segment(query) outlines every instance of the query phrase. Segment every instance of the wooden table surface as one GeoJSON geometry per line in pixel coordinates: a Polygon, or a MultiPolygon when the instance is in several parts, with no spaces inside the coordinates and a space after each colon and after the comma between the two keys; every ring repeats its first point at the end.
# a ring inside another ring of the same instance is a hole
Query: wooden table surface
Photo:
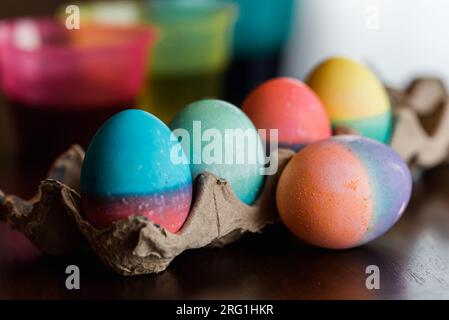
{"type": "MultiPolygon", "coordinates": [[[[428,171],[415,186],[412,201],[401,220],[383,237],[363,247],[350,250],[336,251],[323,250],[308,246],[297,240],[280,224],[269,227],[261,234],[247,236],[235,243],[222,249],[205,249],[189,251],[176,258],[166,271],[160,274],[135,277],[124,277],[113,274],[94,256],[51,257],[40,254],[22,235],[9,229],[5,224],[0,223],[0,299],[88,299],[92,298],[133,299],[238,299],[242,298],[279,299],[443,299],[449,299],[449,165],[428,171]],[[71,292],[65,288],[65,267],[70,264],[79,265],[81,272],[81,290],[71,292]],[[367,266],[375,264],[380,268],[380,290],[368,290],[365,285],[367,266]]],[[[32,168],[28,170],[16,166],[4,156],[13,149],[13,143],[8,131],[1,131],[8,125],[4,109],[0,104],[0,189],[8,193],[14,193],[26,197],[32,195],[40,180],[44,177],[46,168],[32,168]]],[[[63,0],[47,0],[43,4],[28,0],[19,2],[7,0],[0,3],[0,13],[2,17],[40,12],[47,13],[63,0]]]]}
{"type": "MultiPolygon", "coordinates": [[[[323,250],[308,246],[297,240],[280,224],[269,227],[261,234],[247,236],[235,243],[222,249],[205,249],[189,251],[176,258],[166,271],[160,274],[134,277],[124,277],[113,274],[94,256],[52,257],[42,255],[21,235],[0,223],[0,299],[89,299],[93,298],[108,299],[244,299],[252,298],[271,299],[434,299],[449,298],[449,165],[428,171],[415,186],[412,200],[402,219],[383,237],[363,247],[350,250],[338,251],[323,250]],[[81,290],[71,292],[65,288],[65,267],[70,264],[79,265],[81,272],[81,290]],[[368,290],[365,285],[367,276],[365,272],[368,265],[377,265],[380,269],[380,290],[368,290]]],[[[0,170],[0,189],[26,196],[31,195],[46,170],[30,173],[3,165],[0,170]]]]}

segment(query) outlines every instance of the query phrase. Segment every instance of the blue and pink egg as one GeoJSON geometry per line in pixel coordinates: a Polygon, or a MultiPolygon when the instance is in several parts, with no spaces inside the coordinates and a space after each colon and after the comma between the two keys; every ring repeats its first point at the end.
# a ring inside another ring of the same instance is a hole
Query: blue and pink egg
{"type": "Polygon", "coordinates": [[[168,127],[156,117],[146,112],[139,110],[127,110],[117,114],[108,120],[99,130],[92,140],[86,153],[81,176],[81,187],[83,206],[87,220],[95,227],[99,229],[107,228],[114,222],[132,216],[143,216],[172,232],[177,232],[183,225],[188,215],[192,199],[192,178],[188,162],[171,161],[171,152],[178,142],[168,127]]]}
{"type": "Polygon", "coordinates": [[[309,145],[293,157],[281,175],[277,189],[277,205],[282,221],[296,236],[308,243],[325,248],[341,249],[359,246],[377,238],[391,228],[402,215],[410,199],[412,188],[412,179],[409,169],[402,159],[388,146],[370,139],[356,136],[340,136],[331,138],[309,145]]]}

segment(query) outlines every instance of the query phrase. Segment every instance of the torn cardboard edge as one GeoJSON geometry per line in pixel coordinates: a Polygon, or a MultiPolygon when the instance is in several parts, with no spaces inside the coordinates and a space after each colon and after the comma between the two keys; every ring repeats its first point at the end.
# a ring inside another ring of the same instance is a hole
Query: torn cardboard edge
{"type": "Polygon", "coordinates": [[[294,151],[281,149],[278,153],[278,170],[276,175],[266,177],[264,186],[257,201],[251,206],[242,203],[236,196],[226,181],[208,173],[201,174],[195,179],[194,197],[189,215],[181,230],[177,233],[171,233],[143,217],[135,216],[117,222],[106,230],[97,230],[83,218],[79,188],[79,179],[84,153],[80,146],[74,146],[56,160],[49,172],[48,178],[41,183],[38,194],[29,201],[13,196],[6,196],[0,190],[0,219],[4,220],[24,234],[44,253],[55,255],[66,254],[89,246],[110,269],[122,275],[135,275],[160,272],[166,269],[172,260],[185,250],[207,247],[220,247],[237,240],[244,232],[259,232],[263,227],[277,220],[275,197],[277,180],[294,151]]]}
{"type": "Polygon", "coordinates": [[[445,87],[442,81],[436,78],[419,78],[414,80],[406,90],[402,91],[389,88],[388,90],[394,109],[395,121],[395,125],[390,145],[410,166],[425,169],[431,168],[449,160],[449,97],[445,87]]]}

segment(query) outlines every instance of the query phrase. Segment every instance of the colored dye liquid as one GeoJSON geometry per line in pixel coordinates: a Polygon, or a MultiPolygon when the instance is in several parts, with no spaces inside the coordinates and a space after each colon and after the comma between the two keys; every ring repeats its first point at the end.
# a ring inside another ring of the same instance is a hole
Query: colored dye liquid
{"type": "Polygon", "coordinates": [[[19,150],[19,159],[22,163],[47,164],[54,160],[58,155],[66,150],[73,144],[80,144],[83,148],[87,148],[91,139],[102,124],[111,116],[127,107],[132,106],[134,103],[117,103],[116,106],[105,106],[93,108],[60,108],[41,106],[31,106],[16,102],[9,102],[13,120],[16,130],[19,150]]]}
{"type": "Polygon", "coordinates": [[[173,118],[182,108],[188,104],[201,99],[210,98],[216,98],[221,96],[222,76],[219,72],[212,74],[199,74],[179,77],[154,75],[148,83],[148,88],[144,93],[139,104],[145,110],[152,113],[166,123],[169,123],[173,118]]]}

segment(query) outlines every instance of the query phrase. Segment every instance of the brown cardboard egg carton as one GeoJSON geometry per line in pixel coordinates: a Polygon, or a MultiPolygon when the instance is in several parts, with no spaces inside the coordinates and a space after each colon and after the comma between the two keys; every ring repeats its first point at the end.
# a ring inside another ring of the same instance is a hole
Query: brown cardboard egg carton
{"type": "Polygon", "coordinates": [[[392,105],[394,106],[395,124],[394,131],[390,145],[409,165],[416,168],[425,169],[433,167],[449,160],[449,97],[446,88],[441,80],[434,78],[418,78],[404,91],[388,89],[392,105]]]}
{"type": "MultiPolygon", "coordinates": [[[[85,152],[78,146],[74,146],[56,160],[49,171],[48,178],[41,183],[37,194],[30,200],[25,200],[15,196],[8,196],[0,191],[0,219],[5,221],[28,237],[42,252],[53,255],[61,255],[88,248],[94,251],[105,264],[115,272],[125,275],[134,275],[159,272],[165,270],[173,259],[185,250],[207,247],[221,247],[236,240],[245,232],[259,232],[267,225],[277,220],[275,197],[276,186],[281,172],[294,153],[290,150],[279,150],[278,157],[279,168],[276,175],[266,177],[265,183],[258,200],[251,206],[247,206],[238,199],[226,181],[208,173],[201,174],[194,182],[194,194],[191,211],[182,229],[176,234],[171,233],[142,217],[131,217],[113,224],[109,229],[97,230],[84,219],[79,189],[81,168],[85,152]]],[[[395,114],[395,125],[391,145],[412,167],[429,168],[449,160],[449,98],[443,83],[437,79],[416,79],[406,91],[388,89],[395,114]]],[[[335,134],[357,134],[352,129],[341,127],[336,130],[335,134]]]]}
{"type": "Polygon", "coordinates": [[[0,191],[0,219],[5,221],[28,237],[42,252],[53,255],[62,255],[90,247],[109,268],[122,275],[134,275],[160,272],[166,269],[172,260],[185,250],[207,247],[221,247],[238,239],[245,232],[258,232],[268,224],[275,222],[277,218],[275,202],[275,194],[278,178],[284,167],[293,154],[291,150],[278,150],[278,170],[276,175],[266,177],[263,189],[257,201],[251,206],[242,203],[236,196],[226,181],[209,173],[199,174],[194,183],[194,194],[191,210],[185,223],[178,233],[171,233],[143,217],[131,217],[117,222],[106,230],[97,230],[89,222],[84,219],[79,188],[81,168],[85,152],[78,146],[74,146],[56,160],[49,171],[48,178],[40,184],[37,195],[28,201],[15,196],[7,196],[0,191]]]}

